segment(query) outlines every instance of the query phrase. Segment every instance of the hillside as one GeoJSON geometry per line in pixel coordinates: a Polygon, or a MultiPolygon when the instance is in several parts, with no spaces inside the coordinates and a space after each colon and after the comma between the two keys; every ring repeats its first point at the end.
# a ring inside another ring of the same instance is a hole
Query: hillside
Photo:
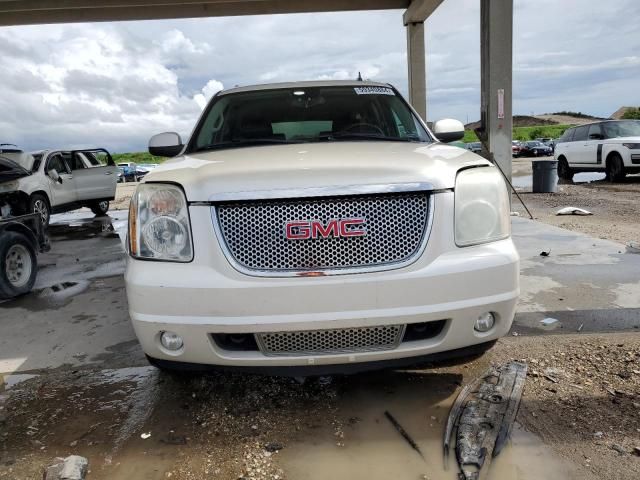
{"type": "MultiPolygon", "coordinates": [[[[553,113],[530,116],[526,115],[515,115],[513,118],[513,127],[531,127],[555,125],[580,125],[593,122],[601,119],[601,118],[577,112],[557,112],[553,113]]],[[[465,129],[472,130],[479,127],[481,121],[477,121],[465,125],[465,129]]]]}

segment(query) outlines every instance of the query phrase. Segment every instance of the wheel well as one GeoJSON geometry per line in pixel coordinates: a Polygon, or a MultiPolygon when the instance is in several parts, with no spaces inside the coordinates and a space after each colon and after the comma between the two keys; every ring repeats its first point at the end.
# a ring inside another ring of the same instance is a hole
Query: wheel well
{"type": "Polygon", "coordinates": [[[31,244],[33,248],[37,251],[38,242],[36,237],[33,231],[25,225],[21,223],[17,222],[11,222],[5,226],[1,231],[9,231],[19,233],[25,236],[31,244]]]}
{"type": "Polygon", "coordinates": [[[48,196],[46,192],[44,191],[34,191],[36,192],[32,192],[29,198],[30,198],[37,194],[42,195],[48,203],[49,207],[51,207],[51,204],[48,196]]]}
{"type": "Polygon", "coordinates": [[[608,166],[612,158],[617,157],[621,159],[622,158],[620,154],[616,151],[615,150],[610,152],[609,153],[606,158],[605,165],[608,166]]]}
{"type": "Polygon", "coordinates": [[[562,160],[567,161],[566,157],[563,155],[561,155],[558,157],[558,161],[562,160]]]}

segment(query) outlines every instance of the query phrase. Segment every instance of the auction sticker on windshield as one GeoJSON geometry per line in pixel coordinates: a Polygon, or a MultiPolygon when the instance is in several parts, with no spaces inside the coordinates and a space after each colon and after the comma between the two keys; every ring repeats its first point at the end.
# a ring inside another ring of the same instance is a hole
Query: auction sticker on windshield
{"type": "Polygon", "coordinates": [[[391,88],[381,87],[354,87],[356,94],[361,95],[367,95],[372,94],[381,95],[379,94],[386,95],[395,95],[391,88]]]}

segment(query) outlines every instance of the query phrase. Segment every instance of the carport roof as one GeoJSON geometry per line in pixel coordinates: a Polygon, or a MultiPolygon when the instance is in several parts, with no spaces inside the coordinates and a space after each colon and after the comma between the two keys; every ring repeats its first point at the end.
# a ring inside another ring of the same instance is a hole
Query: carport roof
{"type": "Polygon", "coordinates": [[[404,23],[423,22],[443,0],[207,0],[0,0],[0,26],[53,23],[137,20],[201,17],[275,14],[344,11],[396,9],[407,9],[404,15],[404,23]]]}

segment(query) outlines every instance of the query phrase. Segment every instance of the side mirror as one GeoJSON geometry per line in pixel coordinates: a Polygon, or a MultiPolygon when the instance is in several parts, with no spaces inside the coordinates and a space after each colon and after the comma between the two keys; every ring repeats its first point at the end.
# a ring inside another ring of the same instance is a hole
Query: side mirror
{"type": "Polygon", "coordinates": [[[589,137],[589,139],[600,140],[604,139],[604,135],[600,134],[590,134],[589,137]]]}
{"type": "Polygon", "coordinates": [[[51,169],[48,173],[49,177],[55,182],[62,184],[62,179],[59,175],[57,171],[55,169],[51,169]]]}
{"type": "Polygon", "coordinates": [[[155,135],[149,140],[148,151],[153,155],[165,157],[173,157],[179,154],[182,150],[184,146],[179,134],[175,132],[167,132],[155,135]]]}
{"type": "Polygon", "coordinates": [[[447,143],[462,139],[464,136],[464,125],[460,121],[453,119],[443,119],[436,121],[433,127],[433,132],[438,140],[442,142],[447,143]]]}

